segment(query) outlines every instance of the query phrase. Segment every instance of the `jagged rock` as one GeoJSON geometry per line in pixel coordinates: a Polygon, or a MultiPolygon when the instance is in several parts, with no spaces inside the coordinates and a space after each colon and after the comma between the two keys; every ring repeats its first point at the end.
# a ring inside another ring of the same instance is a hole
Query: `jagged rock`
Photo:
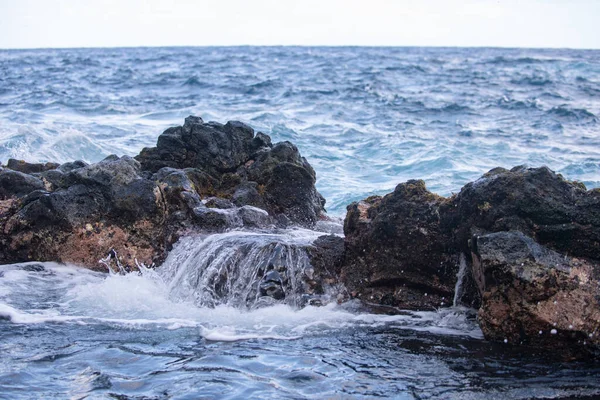
{"type": "Polygon", "coordinates": [[[183,126],[168,129],[158,138],[157,148],[145,149],[135,158],[112,155],[97,163],[89,165],[81,161],[41,166],[11,161],[13,167],[36,169],[35,176],[6,168],[0,169],[0,263],[32,260],[70,262],[93,268],[104,268],[97,263],[108,256],[126,270],[135,268],[136,262],[148,264],[161,262],[173,243],[183,234],[195,231],[213,232],[242,227],[263,228],[272,225],[275,218],[287,218],[297,224],[312,225],[324,210],[314,186],[314,172],[292,144],[276,145],[272,155],[270,138],[239,122],[205,124],[199,117],[188,117],[183,126]],[[268,160],[260,170],[262,182],[248,181],[248,171],[257,158],[268,160]],[[281,193],[298,199],[280,201],[273,197],[288,179],[293,190],[281,193]],[[289,164],[296,169],[285,176],[289,166],[278,170],[282,164],[289,164]],[[243,206],[237,209],[231,201],[232,196],[243,206]]]}
{"type": "Polygon", "coordinates": [[[473,251],[473,269],[483,301],[477,317],[487,339],[548,348],[560,348],[563,355],[600,354],[600,265],[560,254],[537,243],[531,238],[518,231],[493,233],[473,238],[471,244],[473,251]]]}
{"type": "Polygon", "coordinates": [[[46,171],[56,169],[60,164],[50,162],[44,163],[29,163],[23,160],[9,159],[6,168],[10,169],[28,174],[36,173],[40,173],[46,171]]]}
{"type": "Polygon", "coordinates": [[[344,283],[353,296],[368,302],[410,309],[434,309],[444,305],[451,305],[458,268],[458,256],[445,250],[451,238],[440,227],[439,205],[446,200],[428,191],[423,181],[412,180],[397,186],[393,192],[383,197],[372,197],[360,202],[349,205],[344,227],[346,238],[346,251],[342,274],[344,283]]]}
{"type": "Polygon", "coordinates": [[[265,209],[273,215],[283,214],[294,223],[306,226],[312,226],[324,211],[324,198],[316,191],[314,170],[300,154],[296,146],[288,142],[271,145],[271,139],[261,132],[254,136],[254,130],[241,122],[229,122],[224,125],[212,122],[206,124],[199,117],[188,117],[182,127],[169,128],[159,137],[156,148],[144,148],[136,158],[141,164],[142,169],[156,172],[165,167],[181,169],[194,168],[204,173],[211,182],[212,195],[229,198],[238,206],[249,205],[265,209]]]}
{"type": "Polygon", "coordinates": [[[39,179],[33,176],[20,172],[7,169],[0,170],[0,200],[5,200],[14,197],[21,197],[35,190],[44,189],[45,187],[43,182],[39,179]]]}
{"type": "Polygon", "coordinates": [[[493,169],[478,180],[465,186],[456,197],[441,198],[426,191],[423,181],[412,181],[399,185],[394,192],[383,197],[373,197],[349,206],[345,222],[346,248],[341,270],[343,279],[352,295],[365,301],[405,308],[427,309],[452,304],[459,261],[462,257],[466,268],[463,282],[463,304],[480,307],[479,314],[482,329],[487,339],[530,344],[550,349],[559,345],[572,355],[599,354],[596,333],[599,329],[600,199],[600,189],[587,191],[582,183],[570,182],[545,167],[537,168],[516,167],[511,170],[493,169]]]}
{"type": "Polygon", "coordinates": [[[538,242],[558,251],[579,257],[600,258],[600,190],[586,191],[584,184],[570,182],[546,167],[536,168],[515,167],[511,171],[500,168],[493,169],[476,181],[465,185],[457,196],[446,204],[441,211],[445,228],[452,231],[457,245],[464,251],[468,251],[467,240],[476,232],[493,232],[513,230],[521,231],[538,242]]]}

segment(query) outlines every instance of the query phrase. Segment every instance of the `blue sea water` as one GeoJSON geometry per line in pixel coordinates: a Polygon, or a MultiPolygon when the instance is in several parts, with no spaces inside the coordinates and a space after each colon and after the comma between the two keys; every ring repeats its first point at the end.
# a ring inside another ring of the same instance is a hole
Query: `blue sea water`
{"type": "MultiPolygon", "coordinates": [[[[424,179],[431,190],[447,196],[495,166],[546,165],[570,179],[583,181],[589,188],[600,187],[600,51],[559,50],[428,48],[395,48],[231,47],[227,48],[145,48],[0,51],[0,162],[14,157],[32,161],[97,161],[110,154],[135,155],[145,146],[153,146],[159,133],[191,114],[215,121],[240,120],[278,140],[292,140],[316,170],[318,190],[326,197],[329,214],[342,217],[348,202],[391,191],[398,183],[414,178],[424,179]]],[[[427,313],[405,313],[396,316],[376,315],[353,304],[298,309],[282,304],[247,311],[227,304],[208,309],[181,299],[182,292],[164,272],[122,276],[93,273],[74,266],[36,264],[0,265],[0,398],[116,398],[120,399],[207,398],[394,398],[419,399],[564,398],[578,396],[600,396],[600,367],[594,364],[567,363],[511,343],[494,345],[483,340],[471,311],[458,307],[427,313]]],[[[313,240],[314,234],[292,232],[280,240],[313,240]]]]}
{"type": "Polygon", "coordinates": [[[272,136],[275,141],[288,140],[296,143],[318,173],[318,188],[328,201],[328,212],[341,216],[349,202],[371,195],[387,193],[397,184],[411,178],[424,179],[431,190],[446,196],[495,166],[545,165],[569,178],[580,180],[590,187],[600,187],[600,51],[571,50],[533,50],[438,48],[385,48],[233,47],[227,48],[142,48],[0,51],[0,162],[12,157],[38,161],[99,160],[112,153],[135,155],[145,146],[154,146],[157,136],[168,126],[181,125],[184,117],[194,114],[213,121],[240,120],[272,136]]]}

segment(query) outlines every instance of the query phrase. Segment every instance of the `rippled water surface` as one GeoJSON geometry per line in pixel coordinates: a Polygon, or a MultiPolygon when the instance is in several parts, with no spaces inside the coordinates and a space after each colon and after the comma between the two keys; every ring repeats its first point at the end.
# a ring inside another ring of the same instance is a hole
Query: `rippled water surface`
{"type": "Polygon", "coordinates": [[[77,158],[95,162],[111,153],[135,155],[145,146],[152,146],[165,127],[182,124],[184,116],[195,113],[207,120],[241,120],[272,136],[275,141],[288,140],[295,142],[317,171],[319,189],[327,199],[329,213],[343,214],[348,203],[371,194],[389,192],[396,184],[411,178],[425,179],[430,189],[444,195],[458,191],[461,186],[495,166],[546,165],[572,179],[579,179],[591,187],[600,186],[600,51],[562,50],[380,48],[240,48],[155,48],[0,51],[0,162],[12,157],[34,160],[68,161],[77,158]]]}
{"type": "MultiPolygon", "coordinates": [[[[279,140],[292,140],[315,168],[320,192],[326,197],[329,214],[342,216],[348,203],[373,194],[383,194],[407,179],[422,178],[432,190],[446,196],[495,166],[545,165],[590,187],[600,187],[600,51],[547,50],[376,48],[240,48],[157,48],[0,51],[0,162],[12,157],[35,161],[99,160],[112,153],[135,155],[145,146],[152,146],[165,127],[182,124],[185,116],[196,113],[206,120],[241,120],[279,140]]],[[[140,399],[257,398],[315,399],[378,398],[420,399],[597,398],[600,394],[599,364],[565,362],[556,354],[538,352],[507,344],[484,341],[472,311],[458,307],[432,312],[403,312],[393,316],[352,303],[300,308],[295,300],[266,305],[256,300],[256,290],[242,285],[255,275],[234,272],[238,266],[248,269],[273,252],[286,255],[298,276],[310,267],[296,245],[309,245],[319,233],[297,230],[277,233],[233,232],[207,239],[185,238],[178,244],[165,265],[141,274],[106,274],[50,263],[31,263],[0,266],[0,398],[140,399]],[[231,294],[214,297],[223,287],[214,284],[220,268],[238,279],[227,287],[231,294]],[[231,253],[248,254],[237,260],[231,253]]]]}

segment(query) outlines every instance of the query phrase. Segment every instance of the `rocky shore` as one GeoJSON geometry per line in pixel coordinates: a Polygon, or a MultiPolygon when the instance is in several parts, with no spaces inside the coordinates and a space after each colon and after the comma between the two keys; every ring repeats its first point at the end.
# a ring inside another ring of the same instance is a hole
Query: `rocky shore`
{"type": "Polygon", "coordinates": [[[2,264],[29,260],[69,262],[95,269],[106,269],[97,261],[117,258],[125,270],[134,269],[137,262],[148,265],[161,263],[174,242],[184,234],[195,231],[217,232],[232,228],[298,225],[311,228],[323,214],[325,201],[315,188],[315,172],[291,142],[283,142],[272,145],[270,137],[238,122],[206,123],[197,117],[187,117],[183,126],[168,129],[158,138],[157,147],[144,149],[135,158],[111,156],[91,166],[80,161],[63,164],[32,164],[11,159],[0,171],[0,260],[2,264]]]}
{"type": "MultiPolygon", "coordinates": [[[[323,285],[342,283],[346,289],[338,298],[356,298],[368,303],[387,307],[390,312],[403,309],[430,310],[457,305],[478,308],[478,320],[486,339],[561,351],[572,357],[600,356],[600,189],[588,190],[580,183],[568,181],[546,168],[517,167],[510,170],[495,168],[448,199],[429,192],[423,181],[413,180],[398,185],[393,192],[383,197],[375,196],[349,205],[344,224],[344,237],[332,235],[320,237],[308,251],[313,267],[310,285],[312,292],[320,292],[323,285]]],[[[187,117],[183,126],[169,128],[159,136],[156,147],[143,149],[135,158],[111,156],[93,165],[80,162],[34,164],[11,159],[0,170],[0,264],[32,260],[67,262],[105,271],[103,263],[126,270],[136,269],[137,263],[160,265],[178,238],[195,232],[212,233],[238,228],[274,229],[293,226],[311,228],[326,218],[323,198],[315,188],[315,172],[291,142],[271,143],[270,137],[240,122],[206,123],[199,117],[187,117]]]]}
{"type": "Polygon", "coordinates": [[[495,168],[476,181],[468,184],[456,195],[446,199],[427,191],[424,181],[410,181],[398,185],[392,193],[382,197],[372,197],[349,205],[345,223],[345,252],[341,270],[341,279],[353,295],[366,301],[406,309],[434,309],[455,303],[478,308],[478,321],[486,339],[515,344],[525,344],[562,352],[572,357],[600,355],[600,189],[588,190],[581,183],[568,181],[545,167],[537,168],[516,167],[511,170],[495,168]]]}

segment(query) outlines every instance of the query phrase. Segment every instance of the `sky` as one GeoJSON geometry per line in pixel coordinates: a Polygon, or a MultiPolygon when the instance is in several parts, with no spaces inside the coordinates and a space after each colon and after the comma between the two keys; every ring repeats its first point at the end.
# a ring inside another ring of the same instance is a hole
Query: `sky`
{"type": "Polygon", "coordinates": [[[142,46],[279,45],[353,45],[376,46],[462,46],[575,48],[600,49],[600,0],[301,0],[297,1],[285,0],[169,0],[0,0],[0,48],[119,47],[142,46]]]}

